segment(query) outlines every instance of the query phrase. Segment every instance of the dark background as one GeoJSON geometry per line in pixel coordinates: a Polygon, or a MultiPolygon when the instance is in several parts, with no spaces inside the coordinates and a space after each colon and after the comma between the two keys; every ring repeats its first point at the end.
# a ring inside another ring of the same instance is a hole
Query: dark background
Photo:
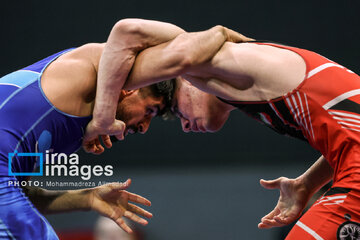
{"type": "MultiPolygon", "coordinates": [[[[320,155],[308,146],[300,141],[277,135],[265,127],[249,119],[241,112],[234,112],[220,133],[204,134],[182,133],[179,121],[167,122],[155,118],[147,134],[130,136],[124,142],[118,143],[112,149],[101,156],[96,157],[81,153],[81,162],[85,163],[89,161],[98,164],[112,164],[116,168],[113,180],[122,180],[132,176],[134,183],[130,190],[149,197],[154,204],[151,209],[156,217],[147,228],[142,228],[147,239],[280,239],[276,230],[268,231],[256,229],[257,221],[276,203],[277,193],[263,190],[258,185],[258,178],[273,178],[283,175],[295,177],[305,170],[320,155]]],[[[227,0],[217,1],[147,1],[141,0],[129,1],[115,0],[95,1],[3,1],[0,11],[1,44],[0,75],[4,75],[66,48],[79,46],[89,42],[104,42],[115,22],[123,18],[136,17],[171,22],[189,31],[199,31],[220,24],[238,31],[253,38],[276,41],[315,51],[359,73],[360,46],[359,11],[360,4],[359,0],[329,1],[268,1],[264,0],[244,1],[227,0]]],[[[49,218],[57,231],[70,230],[76,228],[92,229],[96,214],[72,214],[49,218]]]]}

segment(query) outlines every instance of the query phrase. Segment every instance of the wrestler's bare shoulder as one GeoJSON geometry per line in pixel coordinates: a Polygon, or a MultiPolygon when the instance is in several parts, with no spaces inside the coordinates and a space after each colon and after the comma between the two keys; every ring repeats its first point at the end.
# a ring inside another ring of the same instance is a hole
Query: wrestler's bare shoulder
{"type": "Polygon", "coordinates": [[[226,76],[227,82],[239,90],[234,92],[233,97],[236,96],[237,100],[268,100],[283,95],[297,87],[303,80],[305,76],[306,68],[305,62],[301,56],[294,52],[286,49],[267,45],[262,45],[254,43],[242,43],[238,44],[232,43],[225,43],[223,47],[213,60],[212,64],[215,70],[226,76]],[[236,79],[246,79],[242,81],[236,79]]]}
{"type": "Polygon", "coordinates": [[[97,71],[104,44],[90,43],[77,48],[62,55],[48,66],[44,72],[41,81],[42,88],[45,94],[52,103],[62,111],[75,115],[90,115],[92,106],[95,96],[97,77],[97,71]]]}

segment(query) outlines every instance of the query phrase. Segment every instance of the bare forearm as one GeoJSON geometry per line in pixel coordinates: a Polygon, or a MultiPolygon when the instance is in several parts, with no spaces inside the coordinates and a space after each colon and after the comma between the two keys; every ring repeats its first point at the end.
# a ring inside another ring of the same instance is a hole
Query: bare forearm
{"type": "Polygon", "coordinates": [[[77,211],[85,211],[90,210],[89,195],[90,190],[86,189],[76,190],[56,191],[52,191],[40,188],[34,187],[27,187],[23,189],[25,193],[31,201],[41,213],[48,214],[68,212],[77,211]]]}
{"type": "Polygon", "coordinates": [[[191,33],[183,33],[171,41],[142,51],[137,57],[131,73],[126,83],[126,88],[134,89],[152,84],[158,82],[176,77],[188,71],[191,71],[192,68],[210,60],[216,54],[227,39],[228,36],[225,28],[221,26],[216,26],[206,31],[191,33]]]}
{"type": "Polygon", "coordinates": [[[97,87],[97,92],[93,116],[96,121],[102,125],[106,125],[111,124],[114,120],[120,92],[131,69],[135,59],[136,54],[143,49],[171,40],[184,31],[180,28],[172,24],[154,21],[137,19],[127,19],[118,22],[113,28],[106,43],[99,65],[97,87]]]}
{"type": "Polygon", "coordinates": [[[333,178],[333,169],[322,155],[306,172],[297,178],[297,180],[302,182],[311,193],[315,193],[316,192],[333,178]]]}

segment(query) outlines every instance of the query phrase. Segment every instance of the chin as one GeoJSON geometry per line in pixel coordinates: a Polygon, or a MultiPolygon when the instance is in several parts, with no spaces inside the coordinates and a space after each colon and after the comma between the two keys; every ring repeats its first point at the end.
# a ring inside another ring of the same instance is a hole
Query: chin
{"type": "Polygon", "coordinates": [[[214,121],[209,121],[206,125],[206,130],[207,132],[211,132],[213,133],[218,131],[221,130],[225,123],[227,119],[227,116],[226,118],[220,119],[219,118],[212,120],[214,121]]]}
{"type": "Polygon", "coordinates": [[[217,123],[216,124],[214,123],[212,124],[208,124],[206,127],[206,131],[209,132],[213,133],[218,131],[222,128],[224,124],[222,123],[223,124],[219,123],[221,124],[217,123]]]}

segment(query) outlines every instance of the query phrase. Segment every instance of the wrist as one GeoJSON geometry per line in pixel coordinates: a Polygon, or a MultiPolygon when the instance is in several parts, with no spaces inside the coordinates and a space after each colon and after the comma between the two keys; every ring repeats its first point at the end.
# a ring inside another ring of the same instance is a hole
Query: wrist
{"type": "Polygon", "coordinates": [[[92,210],[93,195],[91,189],[82,189],[78,190],[70,190],[69,193],[71,196],[72,201],[76,202],[77,206],[75,208],[78,210],[84,211],[88,211],[92,210]]]}
{"type": "Polygon", "coordinates": [[[305,175],[301,175],[295,179],[294,180],[295,185],[298,190],[303,192],[308,195],[311,195],[316,192],[317,189],[314,189],[314,185],[309,182],[305,175]]]}
{"type": "Polygon", "coordinates": [[[111,127],[115,120],[115,116],[114,118],[104,118],[97,116],[93,116],[92,123],[92,127],[95,129],[100,131],[105,129],[109,129],[111,127]]]}

